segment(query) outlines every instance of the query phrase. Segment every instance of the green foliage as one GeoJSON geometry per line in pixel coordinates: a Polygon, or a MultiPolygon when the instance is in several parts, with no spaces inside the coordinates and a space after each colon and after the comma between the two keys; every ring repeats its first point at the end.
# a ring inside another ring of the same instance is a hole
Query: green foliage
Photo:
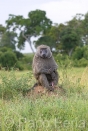
{"type": "Polygon", "coordinates": [[[16,49],[15,44],[16,44],[16,40],[15,39],[17,35],[16,34],[16,33],[9,31],[8,31],[3,34],[0,42],[0,46],[3,47],[7,47],[13,49],[11,50],[15,50],[16,49]]]}
{"type": "Polygon", "coordinates": [[[24,56],[21,62],[23,63],[24,69],[32,70],[32,63],[34,54],[29,54],[31,53],[27,54],[24,54],[24,56]]]}
{"type": "MultiPolygon", "coordinates": [[[[13,49],[11,50],[15,50],[15,44],[18,43],[18,45],[17,45],[20,49],[24,49],[26,40],[28,42],[32,51],[33,51],[31,39],[31,37],[34,37],[39,36],[38,40],[33,43],[35,47],[35,48],[40,45],[43,44],[50,46],[51,50],[55,53],[58,54],[59,51],[61,54],[61,56],[58,56],[57,60],[60,61],[60,64],[68,65],[69,61],[72,65],[72,61],[73,59],[73,65],[76,66],[76,59],[82,64],[80,65],[79,65],[77,61],[77,67],[79,66],[85,66],[87,65],[88,55],[88,47],[83,45],[87,45],[88,43],[88,24],[87,26],[88,20],[88,13],[84,14],[86,15],[80,14],[76,14],[76,16],[65,24],[59,23],[61,24],[52,24],[52,22],[48,17],[47,19],[46,13],[45,11],[39,10],[38,9],[28,13],[28,18],[25,18],[21,15],[15,16],[17,15],[12,15],[10,14],[8,19],[6,22],[6,27],[0,25],[1,39],[0,46],[3,47],[3,46],[13,49]],[[16,31],[19,30],[19,32],[16,31]],[[23,30],[24,28],[24,32],[23,30]],[[84,65],[83,63],[84,61],[84,65]]],[[[23,56],[20,52],[16,51],[14,51],[19,62],[17,63],[17,67],[19,67],[21,69],[31,69],[32,58],[26,58],[28,57],[23,58],[23,56]]],[[[2,48],[4,49],[0,49],[0,51],[4,52],[8,50],[6,49],[2,48]]]]}
{"type": "Polygon", "coordinates": [[[12,52],[11,48],[3,47],[4,48],[0,48],[0,66],[2,67],[6,67],[6,69],[11,69],[11,67],[18,68],[20,70],[31,70],[32,68],[32,66],[33,54],[22,54],[22,53],[18,51],[14,51],[12,52]]]}
{"type": "Polygon", "coordinates": [[[38,10],[37,8],[37,10],[29,12],[28,15],[30,21],[30,25],[34,28],[38,35],[39,34],[40,34],[41,31],[43,31],[43,32],[47,30],[47,28],[49,28],[50,27],[52,23],[51,20],[46,17],[46,12],[41,10],[38,10]]]}
{"type": "Polygon", "coordinates": [[[74,52],[72,57],[74,61],[75,62],[73,62],[76,67],[76,64],[78,68],[79,67],[84,66],[82,67],[88,66],[88,46],[84,46],[82,47],[77,47],[74,52]]]}
{"type": "Polygon", "coordinates": [[[24,49],[26,39],[29,44],[31,49],[33,50],[32,47],[31,43],[31,39],[30,38],[34,36],[38,36],[42,33],[41,32],[43,33],[50,28],[52,23],[51,20],[46,17],[46,12],[41,10],[34,10],[36,11],[32,11],[28,13],[28,18],[24,18],[23,16],[9,15],[9,19],[6,21],[7,25],[7,29],[11,30],[10,29],[10,28],[13,29],[13,30],[15,33],[17,28],[19,31],[20,32],[18,38],[17,36],[18,42],[18,48],[22,49],[23,47],[24,49]],[[23,28],[21,31],[21,27],[22,29],[24,26],[24,36],[23,33],[23,28]],[[28,35],[30,36],[28,40],[28,35]]]}
{"type": "Polygon", "coordinates": [[[1,63],[3,67],[5,67],[9,68],[14,67],[17,61],[17,57],[16,56],[13,52],[9,51],[8,51],[4,53],[0,56],[0,63],[1,63]]]}
{"type": "Polygon", "coordinates": [[[17,61],[15,67],[16,68],[19,70],[22,70],[20,71],[24,70],[24,65],[21,61],[17,61]]]}
{"type": "Polygon", "coordinates": [[[84,49],[81,47],[77,47],[74,52],[72,57],[74,58],[72,59],[77,59],[78,60],[82,58],[83,57],[84,49]]]}
{"type": "Polygon", "coordinates": [[[2,25],[0,23],[0,33],[3,34],[5,32],[6,28],[2,25]]]}
{"type": "Polygon", "coordinates": [[[72,28],[68,27],[69,28],[65,28],[61,34],[62,47],[64,51],[65,49],[65,52],[69,53],[68,54],[68,56],[71,50],[76,48],[77,45],[78,47],[80,39],[76,31],[72,28]]]}
{"type": "Polygon", "coordinates": [[[0,56],[3,54],[0,50],[0,56]]]}
{"type": "Polygon", "coordinates": [[[59,66],[64,68],[70,66],[72,66],[72,62],[68,55],[66,55],[58,53],[58,54],[54,56],[54,57],[56,61],[59,66]]]}
{"type": "Polygon", "coordinates": [[[4,53],[4,52],[8,51],[12,51],[12,49],[7,47],[0,47],[0,51],[4,53]]]}
{"type": "Polygon", "coordinates": [[[78,67],[84,67],[88,66],[88,60],[84,59],[86,58],[82,58],[79,60],[75,59],[73,62],[73,66],[78,67]]]}
{"type": "Polygon", "coordinates": [[[29,54],[24,54],[23,60],[24,62],[32,64],[32,59],[33,61],[34,54],[28,53],[29,54]]]}
{"type": "Polygon", "coordinates": [[[15,53],[18,60],[24,57],[24,56],[21,52],[17,51],[14,51],[14,53],[15,53]]]}
{"type": "Polygon", "coordinates": [[[84,52],[83,56],[87,61],[88,59],[88,46],[87,48],[84,52]]]}
{"type": "Polygon", "coordinates": [[[13,70],[9,71],[5,72],[7,71],[1,71],[0,74],[0,81],[1,79],[0,86],[0,98],[6,99],[10,99],[16,97],[18,95],[22,94],[25,90],[29,88],[30,85],[29,82],[31,79],[31,74],[32,76],[31,72],[27,73],[28,74],[24,74],[19,78],[17,77],[15,73],[17,73],[13,70]]]}
{"type": "Polygon", "coordinates": [[[51,51],[54,46],[55,48],[55,43],[54,39],[53,39],[49,36],[42,36],[44,37],[40,37],[36,42],[35,40],[35,47],[36,47],[42,44],[50,46],[51,49],[51,51]]]}

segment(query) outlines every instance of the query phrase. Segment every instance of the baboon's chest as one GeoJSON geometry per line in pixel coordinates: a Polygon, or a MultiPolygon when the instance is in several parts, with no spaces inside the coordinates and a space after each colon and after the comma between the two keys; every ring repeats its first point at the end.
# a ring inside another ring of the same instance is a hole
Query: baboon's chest
{"type": "Polygon", "coordinates": [[[47,60],[45,59],[41,62],[42,66],[43,67],[47,69],[51,68],[53,63],[52,64],[51,60],[47,60]]]}

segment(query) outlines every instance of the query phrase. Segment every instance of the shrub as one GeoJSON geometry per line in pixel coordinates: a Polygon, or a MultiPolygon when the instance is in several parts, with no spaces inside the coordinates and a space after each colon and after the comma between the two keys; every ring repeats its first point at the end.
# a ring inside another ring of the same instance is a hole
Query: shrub
{"type": "Polygon", "coordinates": [[[84,55],[84,58],[88,60],[88,50],[85,51],[83,57],[84,55]]]}
{"type": "Polygon", "coordinates": [[[58,65],[60,65],[60,67],[66,67],[71,66],[71,61],[69,57],[69,56],[61,54],[57,54],[55,57],[55,59],[58,65]]]}
{"type": "Polygon", "coordinates": [[[0,81],[1,79],[0,86],[0,98],[7,99],[13,98],[20,94],[23,94],[24,92],[25,91],[31,87],[32,86],[30,81],[30,83],[29,84],[30,79],[31,81],[32,73],[30,72],[26,74],[23,74],[22,76],[18,78],[15,71],[13,70],[8,71],[8,72],[3,70],[3,71],[0,72],[0,81]]]}
{"type": "Polygon", "coordinates": [[[19,61],[17,62],[15,67],[22,71],[23,69],[24,71],[24,67],[22,63],[22,62],[19,61]]]}
{"type": "Polygon", "coordinates": [[[33,58],[34,55],[33,54],[26,54],[25,56],[24,54],[23,62],[28,64],[29,62],[31,65],[33,58]]]}
{"type": "Polygon", "coordinates": [[[79,60],[83,58],[88,59],[88,46],[85,46],[81,47],[77,47],[74,52],[72,56],[73,59],[75,59],[79,60]]]}
{"type": "Polygon", "coordinates": [[[24,55],[20,52],[18,51],[14,51],[14,52],[16,55],[17,59],[23,58],[24,55]]]}
{"type": "Polygon", "coordinates": [[[5,47],[1,47],[0,50],[2,52],[11,51],[13,49],[5,47]]]}
{"type": "Polygon", "coordinates": [[[78,60],[82,58],[83,57],[83,53],[84,51],[82,47],[77,47],[74,52],[72,56],[73,59],[77,59],[78,60]]]}
{"type": "Polygon", "coordinates": [[[88,66],[88,60],[84,59],[86,58],[81,58],[83,59],[77,60],[77,59],[73,61],[73,66],[78,67],[84,67],[88,66]]]}
{"type": "Polygon", "coordinates": [[[3,54],[0,50],[0,56],[3,54]]]}
{"type": "Polygon", "coordinates": [[[83,58],[79,60],[79,65],[80,67],[84,67],[88,66],[88,60],[87,60],[84,58],[83,58]]]}
{"type": "Polygon", "coordinates": [[[8,51],[4,53],[3,53],[0,58],[0,61],[3,67],[8,67],[9,69],[14,66],[15,66],[16,62],[17,62],[17,58],[15,54],[13,52],[9,51],[8,51]]]}
{"type": "Polygon", "coordinates": [[[26,69],[31,70],[32,68],[33,55],[34,54],[25,54],[27,55],[23,55],[25,56],[20,60],[22,63],[24,67],[24,69],[26,69]]]}

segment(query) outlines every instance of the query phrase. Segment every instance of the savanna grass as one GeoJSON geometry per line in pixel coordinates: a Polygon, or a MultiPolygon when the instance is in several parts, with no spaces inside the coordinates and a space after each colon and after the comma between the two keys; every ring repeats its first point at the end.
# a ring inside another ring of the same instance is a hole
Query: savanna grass
{"type": "Polygon", "coordinates": [[[31,87],[35,82],[31,72],[22,72],[10,71],[12,72],[1,71],[0,76],[0,98],[1,96],[0,103],[0,131],[72,131],[87,131],[88,129],[88,92],[87,94],[88,88],[88,84],[87,80],[88,76],[88,68],[69,68],[66,67],[59,69],[60,80],[59,81],[59,86],[64,89],[65,93],[62,95],[59,94],[59,97],[54,95],[47,96],[45,95],[37,97],[32,96],[28,98],[27,96],[23,97],[22,92],[22,91],[31,87]]]}
{"type": "Polygon", "coordinates": [[[25,92],[25,91],[31,87],[33,83],[32,79],[32,75],[31,71],[20,74],[22,75],[20,77],[19,74],[21,72],[12,70],[10,71],[0,71],[0,97],[4,99],[14,98],[15,97],[21,93],[25,92]]]}
{"type": "Polygon", "coordinates": [[[0,130],[3,131],[46,131],[44,130],[51,131],[69,131],[67,130],[79,131],[84,130],[82,131],[87,131],[88,127],[87,120],[88,122],[88,100],[83,100],[81,96],[80,99],[77,95],[74,99],[74,97],[67,98],[63,98],[63,97],[58,99],[57,97],[51,97],[53,96],[47,98],[43,96],[41,99],[36,99],[30,100],[26,98],[20,97],[19,99],[15,99],[12,101],[6,102],[8,101],[0,101],[0,123],[0,130]]]}

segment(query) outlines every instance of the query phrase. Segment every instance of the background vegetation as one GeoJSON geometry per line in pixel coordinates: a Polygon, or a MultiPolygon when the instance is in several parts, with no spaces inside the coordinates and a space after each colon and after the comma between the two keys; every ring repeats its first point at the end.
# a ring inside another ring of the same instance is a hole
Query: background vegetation
{"type": "Polygon", "coordinates": [[[24,49],[26,40],[29,44],[29,48],[33,51],[34,54],[33,45],[36,49],[37,46],[41,44],[45,44],[49,45],[57,60],[62,61],[62,63],[66,60],[68,64],[68,59],[72,66],[79,67],[84,67],[88,66],[88,19],[88,13],[84,14],[77,14],[69,21],[65,23],[55,24],[46,16],[46,12],[41,10],[36,10],[28,13],[28,18],[24,18],[24,17],[19,15],[17,16],[13,14],[10,14],[8,19],[6,21],[6,26],[0,25],[0,65],[1,67],[12,68],[10,67],[18,68],[21,70],[27,69],[31,69],[31,64],[33,55],[25,55],[17,51],[17,46],[20,50],[23,49],[24,49]],[[34,38],[34,40],[32,43],[31,38],[34,38]],[[35,40],[36,36],[39,39],[35,40]]]}
{"type": "Polygon", "coordinates": [[[24,18],[23,16],[18,16],[10,14],[8,20],[6,20],[6,26],[0,25],[0,131],[71,131],[69,130],[76,131],[88,131],[88,13],[84,14],[77,14],[73,19],[69,21],[64,24],[60,23],[61,24],[55,24],[46,16],[46,12],[41,10],[36,10],[28,13],[28,18],[24,18]],[[58,72],[60,77],[58,87],[56,94],[52,93],[50,95],[44,94],[31,95],[24,93],[34,85],[35,81],[32,72],[32,61],[34,54],[33,46],[33,44],[35,48],[41,44],[45,44],[49,45],[56,61],[59,66],[58,72]],[[26,40],[29,44],[29,47],[33,52],[28,54],[23,54],[17,50],[17,46],[21,51],[25,46],[26,40]],[[34,41],[32,44],[31,38],[34,37],[34,41]],[[39,38],[35,41],[35,37],[39,38]],[[19,71],[23,69],[25,71],[19,71]]]}

